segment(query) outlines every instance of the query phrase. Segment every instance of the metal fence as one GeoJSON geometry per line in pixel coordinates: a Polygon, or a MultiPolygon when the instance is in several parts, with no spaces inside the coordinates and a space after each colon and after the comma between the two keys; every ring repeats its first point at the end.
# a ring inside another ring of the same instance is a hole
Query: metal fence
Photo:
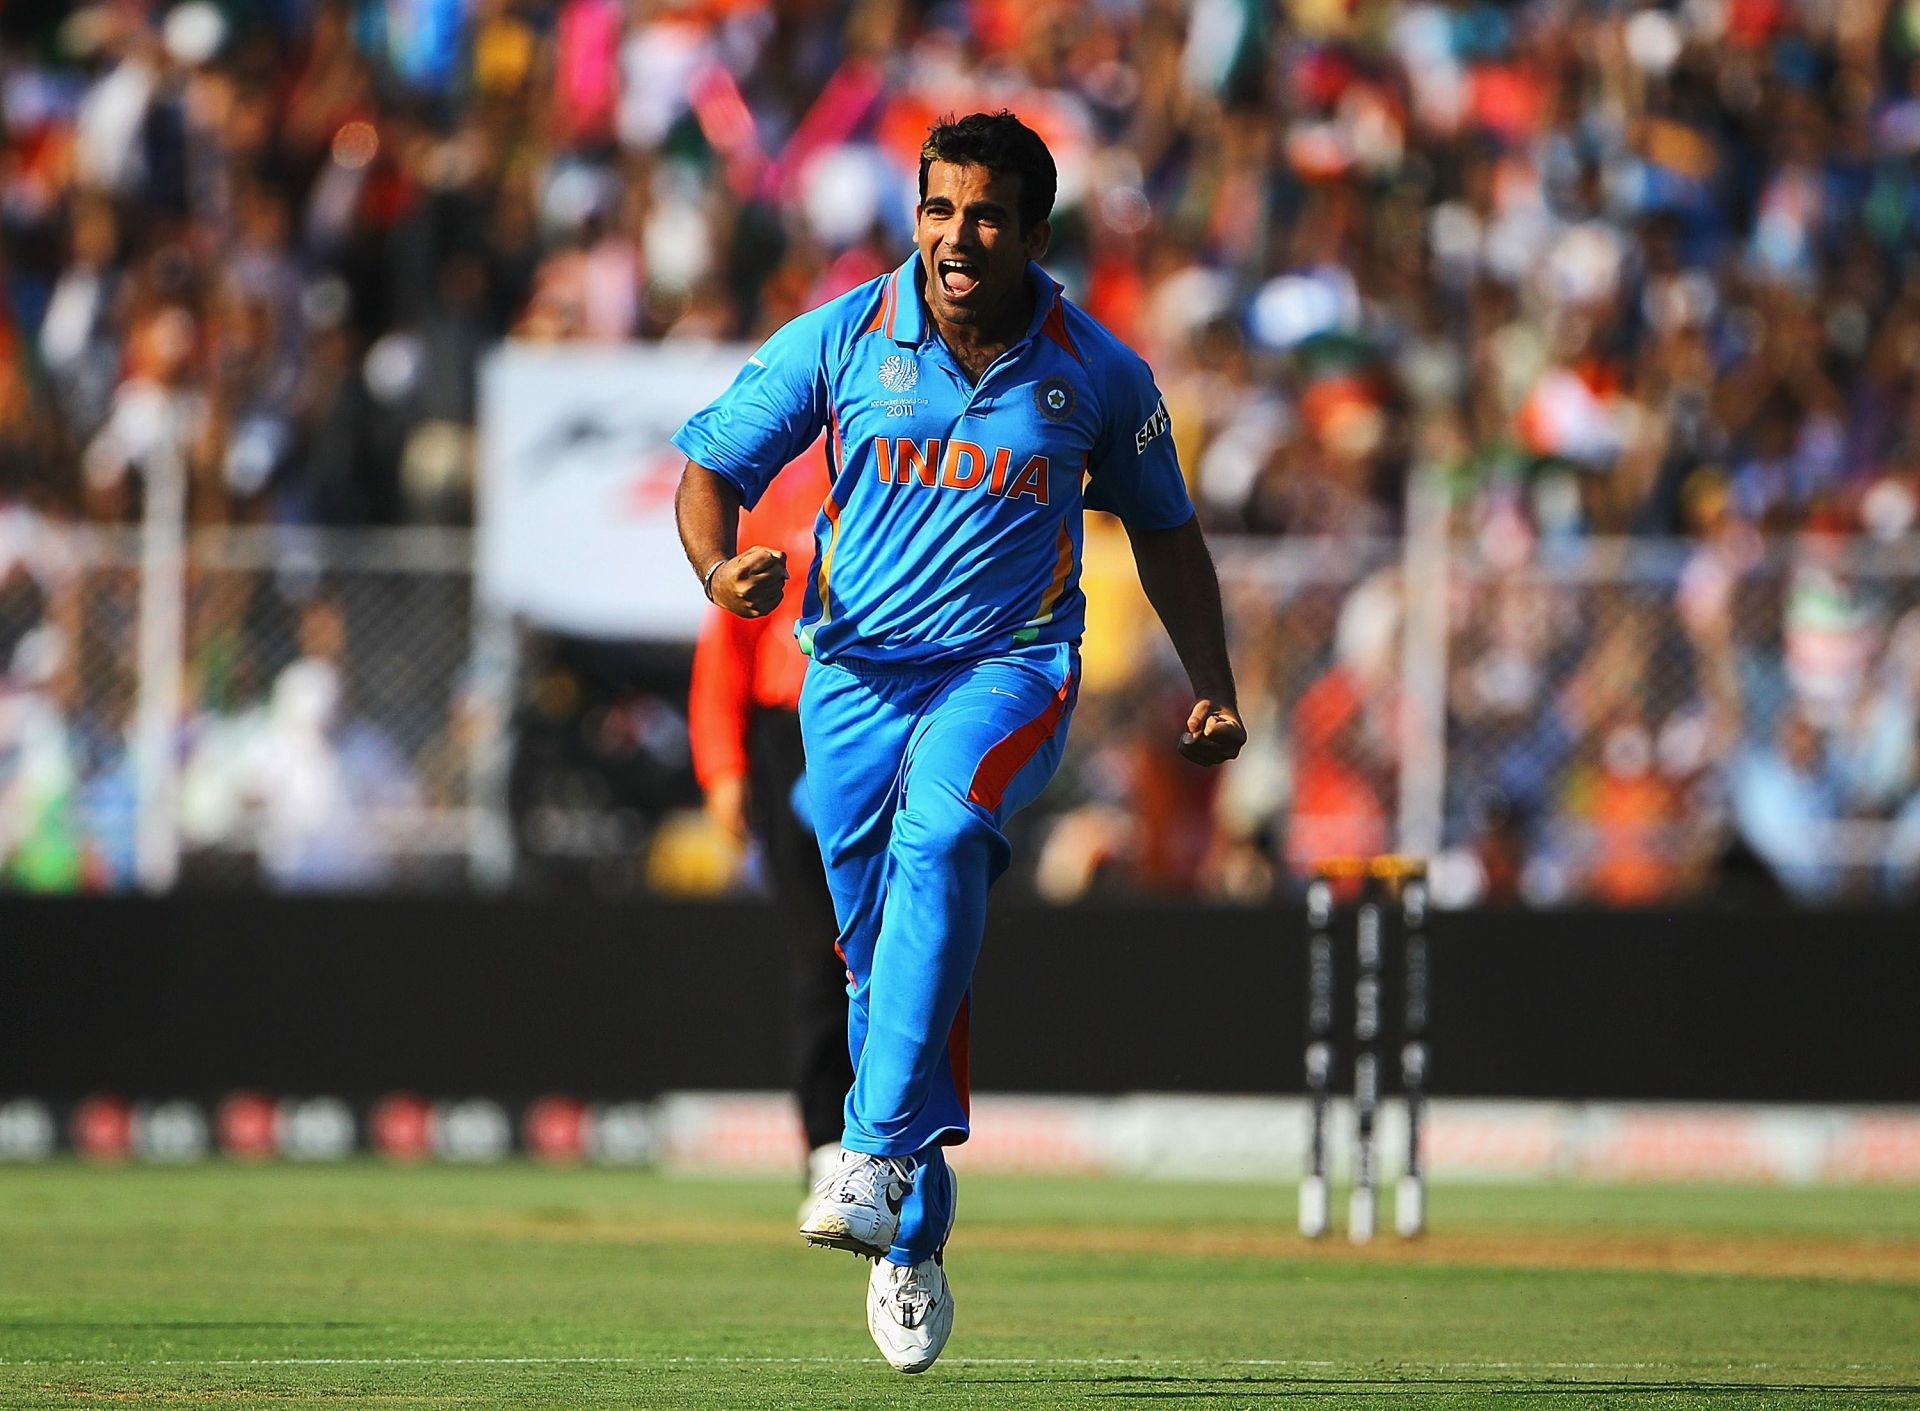
{"type": "Polygon", "coordinates": [[[179,556],[156,563],[141,535],[37,525],[0,566],[0,875],[8,887],[45,892],[188,885],[340,889],[462,881],[476,828],[470,793],[473,730],[470,538],[463,533],[331,534],[226,529],[188,537],[179,556]]]}
{"type": "Polygon", "coordinates": [[[1503,572],[1478,558],[1460,574],[1467,607],[1450,649],[1448,768],[1455,836],[1481,858],[1499,890],[1545,902],[1574,894],[1623,903],[1716,891],[1760,878],[1805,903],[1909,893],[1920,869],[1920,540],[1889,544],[1812,535],[1770,543],[1732,531],[1699,546],[1604,543],[1503,572]]]}
{"type": "MultiPolygon", "coordinates": [[[[1184,688],[1157,627],[1090,563],[1089,677],[1059,780],[1022,822],[1023,884],[1058,900],[1119,888],[1257,899],[1292,887],[1320,855],[1400,849],[1433,857],[1437,901],[1650,903],[1758,889],[1813,903],[1911,894],[1920,865],[1920,544],[1832,540],[1552,541],[1440,534],[1404,542],[1232,541],[1216,545],[1253,746],[1235,769],[1205,776],[1176,764],[1167,745],[1184,688]]],[[[741,869],[699,822],[685,755],[684,650],[646,651],[502,636],[475,622],[470,536],[447,530],[336,534],[231,529],[187,535],[173,564],[135,533],[60,528],[0,516],[0,888],[64,891],[183,886],[345,889],[580,884],[602,892],[737,885],[741,869]]]]}
{"type": "Polygon", "coordinates": [[[1250,705],[1270,737],[1262,798],[1215,811],[1229,855],[1237,828],[1297,879],[1320,855],[1398,848],[1434,857],[1440,900],[1640,904],[1737,892],[1784,895],[1806,903],[1909,896],[1920,878],[1920,540],[1890,543],[1811,536],[1767,542],[1732,531],[1707,541],[1571,540],[1557,544],[1454,538],[1436,555],[1400,544],[1327,551],[1234,544],[1221,553],[1250,705]]]}

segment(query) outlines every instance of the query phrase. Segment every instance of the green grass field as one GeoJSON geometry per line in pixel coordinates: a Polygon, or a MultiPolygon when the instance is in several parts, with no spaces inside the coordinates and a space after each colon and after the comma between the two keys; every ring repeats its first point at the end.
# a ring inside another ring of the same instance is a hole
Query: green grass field
{"type": "Polygon", "coordinates": [[[1920,1195],[1911,1191],[1445,1187],[1433,1193],[1434,1236],[1410,1250],[1388,1239],[1365,1252],[1294,1238],[1291,1188],[1250,1185],[963,1178],[960,1230],[949,1256],[959,1315],[947,1358],[922,1378],[902,1378],[879,1361],[863,1329],[864,1263],[801,1246],[790,1228],[798,1191],[783,1182],[686,1179],[603,1170],[232,1167],[97,1169],[67,1164],[0,1169],[0,1409],[130,1406],[311,1407],[1241,1407],[1626,1408],[1920,1407],[1920,1195]]]}

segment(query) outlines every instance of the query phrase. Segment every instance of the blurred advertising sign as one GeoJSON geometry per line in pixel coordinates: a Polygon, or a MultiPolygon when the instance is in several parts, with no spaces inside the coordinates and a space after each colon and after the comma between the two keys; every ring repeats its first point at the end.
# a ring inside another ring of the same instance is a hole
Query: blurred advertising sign
{"type": "Polygon", "coordinates": [[[483,363],[480,387],[479,591],[487,603],[550,630],[609,639],[694,639],[706,604],[684,560],[674,523],[673,498],[684,459],[668,442],[681,423],[726,387],[752,350],[726,345],[545,345],[506,343],[483,363]]]}

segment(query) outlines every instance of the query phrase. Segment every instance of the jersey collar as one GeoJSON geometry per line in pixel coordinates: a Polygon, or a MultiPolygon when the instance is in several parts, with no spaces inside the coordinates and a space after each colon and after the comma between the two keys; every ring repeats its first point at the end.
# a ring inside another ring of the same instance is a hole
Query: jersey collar
{"type": "MultiPolygon", "coordinates": [[[[934,336],[935,331],[921,291],[921,258],[917,249],[894,273],[885,307],[881,314],[884,330],[896,343],[912,347],[920,346],[934,336]]],[[[1064,289],[1037,262],[1029,261],[1026,268],[1026,278],[1034,296],[1034,314],[1022,342],[1029,341],[1052,323],[1064,326],[1058,311],[1064,289]]]]}

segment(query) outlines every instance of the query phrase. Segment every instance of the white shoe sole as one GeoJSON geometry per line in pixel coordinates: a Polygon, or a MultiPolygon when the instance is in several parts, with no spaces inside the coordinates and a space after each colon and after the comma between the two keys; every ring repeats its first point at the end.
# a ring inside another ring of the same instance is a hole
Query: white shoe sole
{"type": "Polygon", "coordinates": [[[804,1243],[811,1247],[841,1250],[869,1260],[879,1260],[891,1246],[878,1247],[861,1240],[842,1222],[825,1221],[818,1227],[800,1231],[804,1243]],[[841,1228],[834,1228],[837,1223],[841,1228]]]}
{"type": "Polygon", "coordinates": [[[846,1217],[836,1212],[824,1211],[812,1215],[800,1226],[800,1234],[804,1242],[810,1246],[840,1250],[876,1261],[886,1254],[892,1243],[891,1237],[885,1244],[877,1244],[861,1236],[846,1217]]]}

